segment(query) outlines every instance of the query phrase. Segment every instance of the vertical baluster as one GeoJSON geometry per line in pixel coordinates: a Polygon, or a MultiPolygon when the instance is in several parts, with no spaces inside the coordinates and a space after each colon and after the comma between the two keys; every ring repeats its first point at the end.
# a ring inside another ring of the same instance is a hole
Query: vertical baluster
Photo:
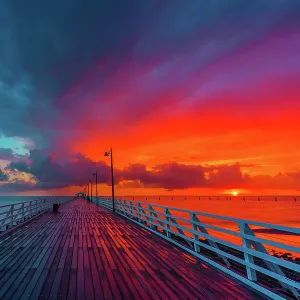
{"type": "Polygon", "coordinates": [[[24,201],[22,204],[22,222],[24,222],[25,218],[25,212],[24,201]]]}
{"type": "Polygon", "coordinates": [[[134,218],[133,213],[132,205],[132,201],[130,201],[130,208],[131,218],[134,218]]]}
{"type": "MultiPolygon", "coordinates": [[[[248,266],[246,266],[247,274],[248,279],[252,281],[257,281],[257,277],[256,272],[255,270],[248,266]]],[[[246,238],[242,237],[242,242],[243,248],[251,249],[251,241],[246,238]]],[[[254,261],[253,256],[245,252],[244,253],[244,258],[247,263],[251,263],[254,264],[254,261]]],[[[238,223],[238,225],[240,229],[241,234],[247,234],[247,228],[245,223],[238,223]]]]}
{"type": "Polygon", "coordinates": [[[31,217],[32,215],[32,201],[29,201],[29,205],[27,202],[27,206],[30,206],[28,207],[27,208],[27,213],[28,211],[27,218],[27,219],[31,217]]]}
{"type": "Polygon", "coordinates": [[[14,206],[16,205],[12,204],[11,207],[10,215],[10,219],[9,228],[12,228],[13,226],[14,212],[14,206]]]}
{"type": "Polygon", "coordinates": [[[124,212],[124,206],[123,202],[125,201],[120,201],[119,204],[119,212],[123,214],[124,212]]]}
{"type": "Polygon", "coordinates": [[[153,224],[153,217],[152,219],[153,214],[153,210],[151,205],[149,203],[148,207],[149,211],[149,216],[150,228],[153,229],[155,228],[153,224]]]}
{"type": "Polygon", "coordinates": [[[125,215],[128,215],[127,210],[127,202],[128,201],[124,200],[124,211],[125,215]]]}
{"type": "Polygon", "coordinates": [[[138,222],[142,222],[140,211],[139,204],[138,204],[136,208],[137,210],[138,222]]]}
{"type": "MultiPolygon", "coordinates": [[[[164,208],[165,218],[167,222],[171,222],[170,221],[169,214],[170,216],[168,208],[164,208]]],[[[167,237],[169,237],[170,239],[171,235],[171,234],[169,230],[170,230],[170,224],[166,223],[166,233],[167,237]]]]}
{"type": "Polygon", "coordinates": [[[143,209],[140,203],[138,203],[138,209],[139,215],[140,221],[139,219],[140,223],[141,223],[145,225],[147,223],[145,223],[146,221],[144,220],[148,220],[146,216],[140,214],[142,213],[146,214],[146,213],[143,209]]]}
{"type": "MultiPolygon", "coordinates": [[[[197,241],[199,241],[198,236],[196,233],[193,233],[194,239],[194,251],[199,253],[200,251],[200,247],[199,245],[195,243],[197,241]]],[[[195,231],[197,231],[197,225],[193,222],[197,221],[196,215],[194,213],[190,213],[190,218],[193,223],[192,224],[192,229],[195,231]]]]}

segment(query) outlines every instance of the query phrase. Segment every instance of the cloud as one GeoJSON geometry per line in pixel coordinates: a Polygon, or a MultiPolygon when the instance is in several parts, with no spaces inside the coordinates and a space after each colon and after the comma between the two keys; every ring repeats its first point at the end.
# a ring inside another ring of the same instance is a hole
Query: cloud
{"type": "MultiPolygon", "coordinates": [[[[243,3],[239,1],[191,0],[184,3],[179,0],[155,1],[106,1],[90,0],[88,5],[82,0],[50,1],[46,4],[39,0],[26,0],[26,5],[18,0],[2,0],[0,4],[0,41],[2,46],[0,50],[0,134],[30,142],[26,147],[30,152],[30,161],[8,149],[0,149],[0,159],[10,161],[10,169],[28,173],[36,178],[35,188],[50,188],[84,184],[95,169],[99,169],[99,182],[109,183],[109,166],[102,162],[96,162],[84,156],[72,156],[79,151],[84,151],[88,140],[95,142],[100,137],[115,140],[120,136],[129,141],[134,139],[133,131],[147,123],[150,135],[142,131],[150,143],[161,136],[164,129],[168,137],[173,136],[204,133],[254,126],[277,126],[283,128],[281,122],[288,122],[288,129],[296,128],[288,118],[279,120],[276,116],[268,123],[268,112],[279,111],[296,112],[299,107],[285,104],[292,99],[298,106],[299,49],[300,1],[270,1],[254,0],[243,3]],[[182,118],[173,118],[191,109],[196,117],[186,115],[182,118]],[[172,119],[176,125],[168,127],[172,119]],[[255,119],[261,115],[264,121],[255,119]]],[[[225,161],[221,167],[189,166],[177,163],[159,164],[150,169],[143,165],[132,165],[122,170],[116,169],[116,181],[133,180],[143,184],[171,189],[208,186],[212,187],[253,185],[258,186],[297,186],[297,176],[292,174],[256,177],[241,173],[240,166],[225,161]]]]}
{"type": "Polygon", "coordinates": [[[128,120],[126,127],[154,111],[180,103],[210,90],[220,90],[219,81],[213,78],[216,84],[204,84],[204,89],[200,90],[199,75],[208,65],[227,58],[238,50],[253,44],[279,29],[284,30],[291,30],[299,27],[299,4],[295,1],[271,1],[267,3],[257,0],[244,4],[232,0],[224,2],[191,0],[183,4],[180,0],[164,1],[165,2],[132,0],[128,1],[104,1],[90,0],[88,7],[83,0],[51,1],[46,4],[38,0],[27,0],[25,6],[17,0],[5,0],[0,2],[1,22],[0,39],[3,46],[0,51],[0,85],[1,113],[0,128],[6,136],[16,136],[34,139],[39,150],[48,147],[53,153],[65,146],[60,140],[67,137],[72,140],[85,135],[86,130],[96,125],[104,130],[114,129],[111,125],[128,120]],[[77,122],[77,117],[81,117],[85,122],[77,122]]]}
{"type": "Polygon", "coordinates": [[[14,159],[15,157],[13,153],[12,149],[8,148],[0,148],[0,159],[2,160],[6,160],[10,161],[14,159]]]}
{"type": "MultiPolygon", "coordinates": [[[[57,134],[57,121],[60,117],[62,112],[76,105],[75,101],[60,101],[60,95],[67,91],[93,65],[118,47],[122,47],[122,42],[138,32],[140,23],[146,22],[148,13],[151,13],[152,5],[143,5],[139,0],[132,0],[127,3],[103,2],[91,0],[88,7],[83,0],[67,1],[62,5],[60,1],[56,0],[50,2],[46,5],[37,0],[28,0],[27,5],[20,5],[19,0],[5,1],[0,2],[1,29],[0,34],[1,46],[0,55],[0,84],[1,114],[0,127],[2,132],[7,136],[31,137],[39,148],[50,147],[57,134]]],[[[116,64],[110,67],[112,72],[117,68],[116,64]]],[[[62,115],[64,122],[71,121],[66,119],[62,115]]],[[[65,135],[62,129],[60,136],[65,135]]]]}
{"type": "Polygon", "coordinates": [[[191,166],[181,165],[172,161],[171,163],[168,163],[154,166],[151,170],[147,170],[145,165],[139,164],[132,164],[121,172],[122,179],[127,180],[138,180],[145,185],[149,185],[153,186],[160,187],[170,190],[177,189],[182,189],[194,187],[201,186],[205,185],[204,171],[205,169],[201,166],[191,166]]]}
{"type": "Polygon", "coordinates": [[[36,189],[36,188],[35,184],[27,181],[21,180],[16,180],[16,181],[5,184],[1,184],[0,187],[0,192],[13,192],[13,193],[17,192],[32,191],[36,189]]]}
{"type": "Polygon", "coordinates": [[[29,167],[27,163],[23,161],[19,161],[21,162],[11,162],[7,168],[11,170],[16,170],[20,172],[22,172],[29,173],[30,171],[29,167]]]}
{"type": "MultiPolygon", "coordinates": [[[[6,168],[9,170],[16,170],[20,172],[24,172],[34,176],[36,183],[34,186],[35,189],[44,189],[61,188],[69,186],[81,186],[87,184],[88,180],[93,180],[93,174],[97,169],[98,173],[98,182],[103,183],[110,184],[110,168],[105,162],[95,162],[84,156],[80,153],[66,161],[58,161],[51,153],[35,150],[30,150],[30,154],[28,162],[13,162],[6,168]]],[[[33,188],[33,184],[27,185],[23,185],[25,189],[27,186],[31,189],[33,188]]],[[[116,170],[116,183],[118,183],[118,170],[116,170]]],[[[13,183],[17,185],[17,182],[13,183]]]]}
{"type": "Polygon", "coordinates": [[[214,165],[208,166],[179,164],[174,162],[157,165],[151,169],[147,169],[146,165],[140,164],[132,164],[120,172],[121,176],[121,180],[129,181],[133,181],[136,186],[140,183],[142,187],[163,188],[169,190],[175,190],[193,188],[219,188],[223,189],[242,188],[270,189],[274,188],[283,189],[296,189],[300,188],[300,170],[288,173],[280,173],[274,176],[268,175],[258,175],[252,176],[241,171],[242,166],[238,163],[230,165],[214,165]]]}
{"type": "Polygon", "coordinates": [[[208,173],[207,184],[210,187],[214,187],[231,188],[237,186],[243,186],[244,182],[244,176],[241,170],[241,166],[238,164],[235,164],[231,165],[225,165],[217,166],[213,171],[208,173]]]}
{"type": "Polygon", "coordinates": [[[10,161],[11,162],[16,162],[21,161],[27,158],[29,156],[25,155],[15,154],[11,148],[0,148],[0,160],[10,161]]]}
{"type": "Polygon", "coordinates": [[[0,182],[7,181],[8,181],[8,175],[6,174],[0,169],[0,182]]]}
{"type": "MultiPolygon", "coordinates": [[[[140,188],[144,187],[153,188],[162,188],[168,190],[176,190],[194,188],[232,188],[262,188],[295,189],[300,188],[300,170],[287,173],[280,173],[274,176],[266,175],[260,175],[252,176],[241,171],[242,165],[238,164],[224,165],[187,165],[174,162],[168,163],[158,164],[150,168],[143,164],[131,164],[123,169],[119,169],[115,168],[115,183],[121,187],[140,188]]],[[[95,162],[79,153],[66,161],[62,161],[55,158],[53,154],[36,150],[31,150],[28,162],[12,162],[7,168],[7,172],[23,172],[24,177],[27,173],[31,179],[27,181],[16,179],[0,187],[2,191],[16,187],[16,190],[53,189],[62,188],[70,186],[84,186],[90,180],[94,180],[92,175],[97,169],[98,173],[98,183],[111,184],[110,171],[110,166],[101,161],[95,162]]],[[[2,172],[2,181],[8,180],[8,176],[2,172]]]]}

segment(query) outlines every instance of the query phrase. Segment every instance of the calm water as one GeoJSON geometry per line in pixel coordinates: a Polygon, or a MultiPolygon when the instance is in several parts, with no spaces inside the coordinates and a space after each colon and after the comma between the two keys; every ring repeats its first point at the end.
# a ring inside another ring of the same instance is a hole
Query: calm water
{"type": "Polygon", "coordinates": [[[300,227],[300,197],[286,196],[276,197],[276,202],[274,197],[264,196],[252,196],[244,197],[240,196],[216,197],[218,196],[210,197],[206,196],[198,197],[190,196],[185,198],[184,196],[174,196],[172,201],[172,196],[136,196],[132,197],[123,197],[123,199],[133,200],[167,206],[179,208],[220,215],[257,221],[277,224],[280,225],[295,227],[300,227]]]}
{"type": "MultiPolygon", "coordinates": [[[[249,197],[234,196],[222,197],[199,197],[194,197],[174,196],[172,201],[172,196],[135,196],[133,197],[123,197],[123,199],[138,201],[160,205],[179,208],[201,212],[249,220],[263,222],[292,227],[300,228],[300,197],[283,196],[274,198],[275,197],[249,197]]],[[[281,234],[276,231],[265,231],[263,227],[250,227],[255,230],[255,235],[271,240],[275,240],[282,243],[300,247],[300,235],[291,235],[281,234]]],[[[199,217],[200,221],[232,230],[239,231],[236,223],[210,218],[199,217]]],[[[215,231],[209,230],[211,235],[224,238],[226,240],[241,244],[241,242],[230,236],[225,234],[221,234],[215,231]]],[[[177,215],[186,218],[190,217],[181,213],[174,213],[177,215]]],[[[154,209],[159,211],[159,209],[154,207],[154,209]]]]}

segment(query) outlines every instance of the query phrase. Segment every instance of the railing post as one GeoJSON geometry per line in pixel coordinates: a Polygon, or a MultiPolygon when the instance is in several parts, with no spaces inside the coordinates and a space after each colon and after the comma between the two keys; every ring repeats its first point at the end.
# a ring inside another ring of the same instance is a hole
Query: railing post
{"type": "MultiPolygon", "coordinates": [[[[171,234],[169,230],[170,230],[170,224],[168,223],[166,223],[166,227],[165,231],[166,229],[166,234],[168,238],[171,238],[171,234]]],[[[164,209],[165,217],[166,221],[169,222],[170,222],[170,218],[168,217],[169,213],[168,208],[165,207],[164,209]]]]}
{"type": "Polygon", "coordinates": [[[14,217],[13,215],[14,211],[14,204],[11,205],[10,216],[10,220],[9,227],[12,228],[13,227],[13,223],[14,217]]]}
{"type": "Polygon", "coordinates": [[[122,214],[124,214],[125,213],[124,208],[124,203],[125,199],[124,201],[120,202],[119,209],[122,214]]]}
{"type": "Polygon", "coordinates": [[[35,206],[36,216],[38,213],[38,200],[35,200],[35,206]]]}
{"type": "Polygon", "coordinates": [[[115,209],[117,213],[119,210],[120,205],[121,201],[120,199],[117,199],[117,201],[115,201],[115,209]]]}
{"type": "MultiPolygon", "coordinates": [[[[190,218],[192,222],[192,227],[193,231],[198,231],[198,226],[193,222],[197,222],[197,218],[195,214],[194,213],[190,213],[190,218]]],[[[200,246],[195,242],[198,242],[199,241],[198,236],[196,233],[193,233],[195,243],[194,241],[194,251],[198,253],[200,253],[200,246]]]]}
{"type": "Polygon", "coordinates": [[[130,210],[131,216],[129,217],[134,218],[133,214],[132,205],[132,201],[130,201],[130,210]]]}
{"type": "Polygon", "coordinates": [[[25,218],[25,210],[24,201],[22,204],[22,222],[24,222],[25,218]]]}
{"type": "MultiPolygon", "coordinates": [[[[256,271],[250,267],[246,265],[247,276],[249,280],[253,281],[257,281],[257,278],[256,271]]],[[[251,249],[251,241],[247,239],[244,237],[242,237],[242,244],[243,248],[251,249]]],[[[246,263],[250,263],[254,264],[254,261],[253,256],[245,252],[244,253],[244,258],[246,262],[246,263]]],[[[247,227],[245,223],[238,223],[238,225],[240,229],[241,234],[247,234],[247,227]]]]}
{"type": "Polygon", "coordinates": [[[34,203],[33,205],[34,200],[30,201],[30,217],[29,217],[30,219],[33,215],[34,217],[34,203]]]}
{"type": "Polygon", "coordinates": [[[143,224],[145,224],[146,220],[149,221],[149,225],[150,224],[150,220],[148,216],[147,217],[147,212],[145,212],[145,211],[141,205],[142,204],[138,203],[138,211],[143,213],[144,215],[141,216],[140,214],[140,222],[143,224]],[[145,218],[142,217],[144,216],[145,218]]]}
{"type": "Polygon", "coordinates": [[[128,201],[124,200],[124,204],[123,208],[125,216],[126,215],[128,215],[127,208],[127,202],[128,201]]]}
{"type": "Polygon", "coordinates": [[[149,218],[150,228],[153,229],[154,229],[153,221],[152,217],[153,213],[152,212],[153,210],[150,204],[148,205],[149,213],[149,218]]]}
{"type": "Polygon", "coordinates": [[[141,222],[142,221],[140,211],[139,205],[138,203],[137,210],[138,222],[141,222]]]}

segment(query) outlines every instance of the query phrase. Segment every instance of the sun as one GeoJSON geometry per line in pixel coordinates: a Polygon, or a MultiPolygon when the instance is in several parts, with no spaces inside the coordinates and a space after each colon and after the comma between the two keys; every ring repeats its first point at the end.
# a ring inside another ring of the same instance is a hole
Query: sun
{"type": "Polygon", "coordinates": [[[237,196],[238,194],[238,192],[237,191],[233,191],[232,195],[233,193],[233,196],[237,196]]]}

